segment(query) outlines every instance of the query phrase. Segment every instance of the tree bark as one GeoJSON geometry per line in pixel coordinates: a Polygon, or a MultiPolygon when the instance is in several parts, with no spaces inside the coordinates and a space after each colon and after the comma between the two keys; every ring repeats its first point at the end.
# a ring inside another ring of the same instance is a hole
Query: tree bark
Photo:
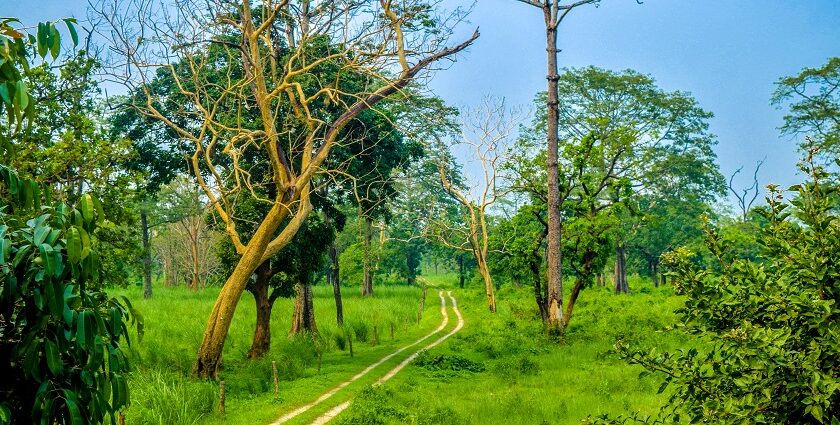
{"type": "Polygon", "coordinates": [[[247,355],[248,359],[256,359],[261,358],[270,350],[271,333],[270,326],[271,314],[274,300],[269,297],[269,283],[271,276],[270,268],[268,262],[264,262],[256,271],[256,279],[251,292],[254,297],[256,308],[256,323],[255,330],[251,347],[247,355]]]}
{"type": "Polygon", "coordinates": [[[317,333],[317,328],[315,320],[312,291],[311,284],[306,283],[296,285],[296,296],[292,324],[290,331],[290,335],[296,335],[304,332],[317,333]]]}
{"type": "Polygon", "coordinates": [[[563,302],[561,221],[560,210],[561,206],[559,182],[558,157],[558,137],[559,115],[558,84],[559,80],[557,58],[558,54],[557,43],[557,18],[547,1],[543,7],[546,29],[547,63],[547,78],[548,82],[547,99],[547,160],[546,165],[548,190],[547,195],[548,220],[547,245],[547,256],[548,327],[562,333],[563,313],[563,302]]]}
{"type": "Polygon", "coordinates": [[[627,281],[626,270],[626,250],[624,244],[619,241],[616,245],[615,281],[615,288],[614,290],[615,294],[624,293],[628,293],[629,289],[627,281]]]}
{"type": "Polygon", "coordinates": [[[369,296],[373,294],[373,286],[371,269],[372,267],[371,242],[372,238],[371,229],[372,224],[369,218],[365,217],[363,221],[363,244],[364,248],[363,265],[363,275],[362,296],[369,296]]]}
{"type": "Polygon", "coordinates": [[[584,254],[582,266],[580,270],[580,275],[578,276],[572,289],[567,303],[562,325],[564,331],[568,326],[575,305],[581,291],[587,282],[591,282],[592,277],[595,274],[593,269],[595,260],[597,257],[597,253],[588,249],[584,254]]]}
{"type": "Polygon", "coordinates": [[[343,326],[343,307],[340,284],[339,273],[340,272],[339,265],[339,260],[336,246],[333,244],[330,248],[329,255],[331,262],[331,268],[330,273],[334,296],[336,309],[336,321],[339,326],[343,326]]]}
{"type": "Polygon", "coordinates": [[[488,305],[489,310],[494,313],[497,311],[496,303],[492,279],[487,265],[483,258],[480,258],[478,262],[479,267],[479,271],[484,281],[485,285],[485,289],[488,305]]]}
{"type": "Polygon", "coordinates": [[[282,207],[275,205],[258,228],[233,271],[224,284],[217,298],[208,320],[193,368],[193,375],[202,378],[211,378],[216,379],[221,368],[221,360],[224,344],[239,300],[252,274],[263,261],[262,257],[275,231],[285,216],[278,210],[282,207]]]}
{"type": "Polygon", "coordinates": [[[140,213],[142,233],[143,255],[144,290],[144,299],[148,299],[152,297],[153,292],[151,270],[151,250],[148,220],[146,209],[141,209],[140,213]]]}

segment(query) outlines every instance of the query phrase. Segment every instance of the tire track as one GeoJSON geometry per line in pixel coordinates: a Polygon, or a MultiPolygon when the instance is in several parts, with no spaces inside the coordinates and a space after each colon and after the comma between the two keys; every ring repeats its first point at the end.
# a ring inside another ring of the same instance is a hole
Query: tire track
{"type": "MultiPolygon", "coordinates": [[[[279,425],[285,423],[325,401],[355,381],[364,376],[372,370],[389,360],[398,354],[422,342],[443,330],[448,323],[449,319],[446,307],[446,301],[442,291],[438,291],[441,302],[441,307],[442,321],[439,327],[430,333],[424,336],[412,343],[401,348],[382,358],[364,369],[352,377],[348,380],[341,383],[329,390],[312,402],[301,406],[286,414],[269,425],[279,425]]],[[[460,314],[456,308],[456,313],[459,317],[459,321],[462,321],[460,314]]],[[[412,356],[416,357],[417,352],[412,356]]],[[[435,345],[440,342],[435,341],[435,345]]]]}
{"type": "MultiPolygon", "coordinates": [[[[457,306],[457,302],[449,290],[447,294],[451,301],[452,307],[458,319],[456,327],[450,332],[412,354],[388,372],[373,384],[375,386],[381,385],[390,379],[394,376],[418,356],[422,351],[430,349],[438,345],[459,331],[464,325],[464,319],[457,306]]],[[[314,420],[310,425],[325,425],[344,411],[351,406],[352,400],[349,400],[331,409],[314,420]]],[[[443,301],[442,291],[439,294],[443,301]]]]}

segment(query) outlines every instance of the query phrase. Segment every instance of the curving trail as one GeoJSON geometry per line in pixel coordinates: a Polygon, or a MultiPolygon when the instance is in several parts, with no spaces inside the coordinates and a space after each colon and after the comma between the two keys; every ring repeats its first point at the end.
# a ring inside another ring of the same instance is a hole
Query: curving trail
{"type": "MultiPolygon", "coordinates": [[[[430,349],[438,345],[459,331],[464,325],[464,320],[457,306],[457,302],[449,290],[447,294],[451,301],[452,307],[458,319],[456,327],[450,332],[412,354],[380,378],[374,385],[380,385],[392,378],[394,376],[418,356],[421,351],[430,349]]],[[[325,425],[348,408],[353,400],[349,400],[328,411],[314,420],[310,425],[325,425]]],[[[442,302],[445,302],[441,290],[439,294],[441,298],[442,302]]],[[[445,306],[444,306],[444,316],[446,319],[445,306]]]]}
{"type": "MultiPolygon", "coordinates": [[[[269,425],[279,425],[285,423],[303,413],[325,401],[355,381],[364,376],[372,370],[402,352],[422,342],[443,330],[449,322],[449,318],[446,308],[446,301],[443,294],[443,291],[439,291],[441,306],[442,321],[439,327],[433,331],[410,344],[403,347],[385,356],[358,373],[348,380],[341,383],[326,392],[312,402],[301,406],[294,410],[284,415],[269,425]]],[[[456,329],[460,329],[463,323],[463,319],[455,306],[455,301],[450,292],[449,296],[452,301],[459,323],[456,329]]],[[[432,347],[440,343],[454,332],[449,334],[425,347],[432,347]]],[[[327,423],[317,421],[337,408],[334,408],[312,423],[327,423]]],[[[389,372],[394,374],[405,366],[402,362],[397,370],[389,372]]],[[[349,401],[338,406],[346,405],[342,411],[348,407],[350,403],[349,401]]],[[[421,349],[408,358],[411,359],[415,358],[421,349]]],[[[387,379],[383,377],[376,383],[379,384],[387,379]]],[[[404,361],[407,364],[410,360],[404,361]]]]}

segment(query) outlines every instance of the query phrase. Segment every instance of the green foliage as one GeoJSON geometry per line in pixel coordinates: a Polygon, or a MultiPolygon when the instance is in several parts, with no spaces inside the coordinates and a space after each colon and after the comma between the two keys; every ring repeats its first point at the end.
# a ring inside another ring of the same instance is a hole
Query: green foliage
{"type": "MultiPolygon", "coordinates": [[[[840,82],[840,57],[831,57],[824,65],[814,68],[804,68],[798,75],[782,78],[776,83],[777,87],[770,101],[779,108],[788,107],[781,130],[786,135],[808,135],[819,149],[818,155],[826,159],[829,164],[840,154],[840,91],[836,90],[840,82]]],[[[801,144],[800,148],[807,150],[808,144],[801,144]]]]}
{"type": "MultiPolygon", "coordinates": [[[[697,268],[684,252],[667,257],[679,288],[687,297],[685,307],[679,311],[681,328],[709,343],[702,349],[691,349],[662,353],[639,351],[622,344],[618,346],[624,358],[665,376],[660,391],[670,386],[673,392],[658,418],[634,418],[640,422],[679,421],[682,417],[692,422],[742,424],[766,423],[833,424],[840,422],[840,342],[837,331],[840,319],[840,219],[837,215],[837,187],[826,183],[827,173],[813,163],[810,158],[803,168],[811,181],[791,188],[795,196],[788,202],[781,190],[772,186],[767,207],[759,212],[768,223],[761,231],[758,241],[760,252],[758,261],[733,257],[728,252],[733,248],[713,228],[707,231],[707,246],[720,264],[720,271],[697,268]]],[[[601,418],[598,423],[616,423],[620,421],[601,418]]]]}
{"type": "Polygon", "coordinates": [[[0,406],[6,417],[0,423],[51,423],[71,424],[98,423],[128,404],[128,390],[125,374],[129,366],[122,348],[122,341],[127,339],[128,324],[132,317],[130,303],[118,301],[102,292],[101,262],[94,230],[106,220],[101,203],[89,194],[83,195],[74,206],[50,202],[47,189],[28,179],[22,179],[13,171],[0,164],[0,318],[0,373],[4,378],[0,384],[3,401],[0,406]]]}
{"type": "MultiPolygon", "coordinates": [[[[35,115],[35,101],[27,86],[25,75],[30,72],[30,48],[34,49],[39,57],[45,60],[49,53],[55,61],[58,57],[61,45],[61,36],[55,24],[51,22],[38,23],[37,34],[26,34],[24,30],[15,28],[15,24],[20,24],[20,20],[13,18],[1,18],[0,23],[0,114],[6,110],[9,128],[15,126],[18,130],[25,119],[32,119],[35,115]]],[[[72,17],[64,20],[75,46],[78,42],[78,37],[74,26],[76,22],[72,17]]],[[[0,152],[11,147],[3,134],[0,138],[0,152]]]]}

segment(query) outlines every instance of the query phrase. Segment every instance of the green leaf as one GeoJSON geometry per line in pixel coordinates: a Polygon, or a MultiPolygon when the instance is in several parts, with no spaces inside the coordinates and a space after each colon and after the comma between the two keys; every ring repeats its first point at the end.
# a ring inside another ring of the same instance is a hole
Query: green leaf
{"type": "Polygon", "coordinates": [[[88,257],[91,251],[91,243],[88,232],[82,228],[78,228],[81,244],[80,260],[83,260],[88,257]]]}
{"type": "Polygon", "coordinates": [[[82,242],[79,229],[74,226],[69,228],[67,233],[66,240],[66,247],[67,251],[68,259],[71,263],[79,263],[82,259],[81,255],[82,251],[82,242]]]}
{"type": "Polygon", "coordinates": [[[0,84],[0,97],[5,103],[10,105],[12,104],[12,100],[8,84],[0,84]]]}
{"type": "Polygon", "coordinates": [[[84,425],[84,422],[74,394],[68,390],[64,390],[66,402],[69,411],[71,416],[71,425],[84,425]]]}
{"type": "Polygon", "coordinates": [[[94,213],[95,209],[94,205],[93,198],[90,194],[84,194],[80,200],[79,208],[86,223],[89,223],[94,220],[94,213]]]}
{"type": "Polygon", "coordinates": [[[76,18],[65,18],[63,20],[67,27],[71,37],[74,46],[78,46],[79,41],[77,32],[75,28],[76,18]]]}
{"type": "Polygon", "coordinates": [[[16,85],[14,99],[20,110],[25,110],[29,104],[29,97],[25,83],[23,80],[19,80],[16,85]]]}
{"type": "Polygon", "coordinates": [[[86,314],[89,312],[83,311],[77,316],[76,329],[76,343],[82,348],[87,347],[87,340],[85,320],[86,314]]]}
{"type": "Polygon", "coordinates": [[[54,376],[58,376],[62,371],[63,367],[63,363],[60,357],[59,349],[55,343],[47,338],[45,348],[47,360],[48,367],[54,376]]]}
{"type": "Polygon", "coordinates": [[[10,423],[11,421],[11,413],[9,408],[4,404],[0,404],[0,421],[2,421],[2,423],[10,423]]]}
{"type": "Polygon", "coordinates": [[[54,276],[56,266],[53,247],[47,244],[40,244],[39,247],[41,258],[43,262],[43,267],[47,275],[54,276]]]}
{"type": "Polygon", "coordinates": [[[54,60],[58,58],[60,51],[60,45],[61,41],[59,32],[55,26],[51,25],[50,32],[50,39],[51,43],[50,48],[50,52],[54,60]]]}
{"type": "Polygon", "coordinates": [[[49,44],[49,23],[39,23],[37,31],[37,48],[39,56],[43,58],[46,56],[48,50],[49,44]]]}

